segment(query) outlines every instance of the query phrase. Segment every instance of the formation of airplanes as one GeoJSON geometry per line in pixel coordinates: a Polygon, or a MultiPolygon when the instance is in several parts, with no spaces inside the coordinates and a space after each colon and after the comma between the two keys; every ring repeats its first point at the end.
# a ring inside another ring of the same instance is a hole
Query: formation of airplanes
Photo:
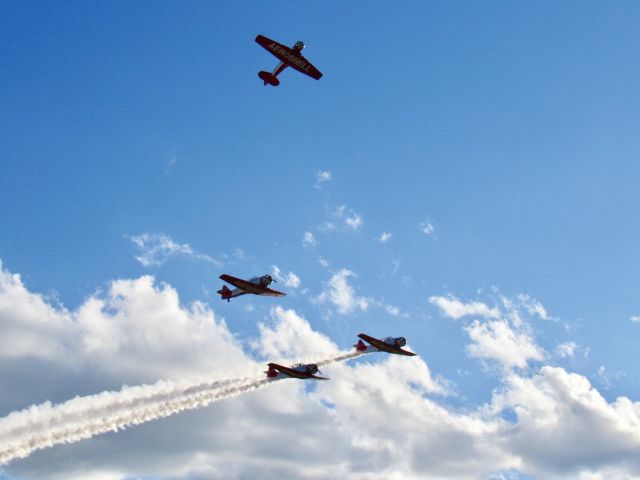
{"type": "MultiPolygon", "coordinates": [[[[221,299],[229,301],[233,298],[247,294],[262,296],[283,297],[286,293],[271,289],[269,285],[276,281],[268,274],[251,278],[246,280],[222,273],[219,278],[235,287],[232,291],[225,284],[217,293],[221,295],[221,299]]],[[[358,342],[354,346],[357,352],[362,354],[374,352],[385,352],[391,354],[407,356],[415,356],[415,353],[401,348],[406,345],[406,339],[402,337],[387,337],[379,340],[361,332],[358,342]]],[[[268,363],[268,368],[265,372],[269,380],[288,378],[322,380],[329,380],[328,378],[316,375],[319,371],[317,364],[296,364],[289,367],[273,363],[268,363]]]]}
{"type": "MultiPolygon", "coordinates": [[[[403,337],[387,337],[383,339],[378,339],[362,333],[357,336],[361,339],[354,346],[357,352],[362,354],[374,352],[384,352],[392,354],[408,356],[414,356],[417,354],[401,348],[406,345],[406,339],[403,337]],[[368,346],[363,342],[365,341],[370,344],[368,346]]],[[[329,378],[315,375],[320,372],[317,364],[304,364],[300,363],[288,367],[273,363],[268,363],[268,370],[264,372],[269,380],[275,380],[285,378],[293,378],[305,380],[329,380],[329,378]]]]}
{"type": "MultiPolygon", "coordinates": [[[[272,72],[260,71],[257,75],[266,85],[277,86],[281,83],[277,76],[288,67],[292,68],[318,81],[323,75],[312,63],[301,54],[306,45],[301,41],[297,41],[292,47],[288,47],[262,35],[257,35],[255,41],[273,55],[280,61],[272,72]]],[[[282,297],[287,294],[269,287],[275,280],[268,274],[247,279],[243,279],[226,274],[222,274],[219,278],[236,288],[231,289],[224,284],[217,292],[223,300],[229,302],[233,298],[248,294],[260,296],[282,297]]],[[[361,333],[358,342],[354,345],[356,352],[363,354],[375,352],[384,352],[390,354],[415,357],[416,353],[403,349],[407,340],[403,337],[388,337],[380,339],[361,333]]],[[[300,363],[290,366],[286,366],[271,362],[267,364],[268,370],[264,372],[268,380],[276,380],[286,378],[292,378],[304,380],[329,380],[329,378],[317,375],[320,371],[317,364],[308,364],[300,363]]]]}

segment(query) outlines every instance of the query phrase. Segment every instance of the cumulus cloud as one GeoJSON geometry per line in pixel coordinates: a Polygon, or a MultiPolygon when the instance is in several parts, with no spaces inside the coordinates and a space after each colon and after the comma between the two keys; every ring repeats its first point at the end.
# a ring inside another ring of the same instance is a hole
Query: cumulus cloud
{"type": "Polygon", "coordinates": [[[473,342],[466,348],[472,357],[495,360],[505,367],[510,368],[516,367],[525,368],[531,360],[538,361],[543,360],[545,356],[544,352],[534,341],[528,332],[512,328],[506,320],[494,320],[483,322],[476,320],[464,328],[473,342]]]}
{"type": "Polygon", "coordinates": [[[179,256],[211,263],[217,267],[221,267],[223,263],[209,255],[197,252],[188,244],[180,244],[171,239],[168,235],[160,233],[145,233],[135,236],[127,236],[138,248],[141,253],[134,257],[145,267],[156,267],[161,266],[168,260],[173,257],[179,256]]]}
{"type": "Polygon", "coordinates": [[[573,357],[575,353],[577,346],[575,342],[570,341],[559,344],[556,348],[555,351],[556,356],[560,358],[564,358],[573,357]]]}
{"type": "Polygon", "coordinates": [[[340,349],[328,337],[312,330],[310,323],[292,309],[287,309],[277,306],[271,310],[272,326],[263,323],[259,324],[260,338],[252,343],[253,348],[264,356],[273,360],[283,360],[287,361],[304,360],[310,361],[337,353],[340,349]]]}
{"type": "MultiPolygon", "coordinates": [[[[238,478],[461,479],[480,478],[628,479],[640,477],[640,403],[623,396],[608,402],[585,377],[557,367],[543,366],[535,371],[503,370],[498,388],[479,406],[448,401],[446,383],[433,376],[425,357],[402,357],[369,353],[350,363],[322,367],[333,380],[312,385],[292,380],[277,381],[268,388],[200,410],[77,443],[41,451],[3,467],[4,477],[30,479],[79,478],[111,480],[142,477],[185,479],[238,478]]],[[[105,292],[93,294],[76,309],[68,310],[27,289],[18,276],[0,269],[0,338],[9,338],[19,321],[27,325],[21,335],[35,335],[10,354],[0,349],[1,415],[46,399],[54,391],[58,401],[140,380],[153,382],[170,375],[220,375],[261,371],[265,360],[295,361],[318,358],[339,351],[339,347],[296,311],[275,306],[250,343],[259,359],[247,351],[223,321],[205,304],[182,305],[176,290],[147,276],[110,282],[105,292]],[[57,380],[53,383],[32,380],[38,368],[57,380]],[[44,353],[38,358],[41,341],[45,341],[44,353]]],[[[480,315],[475,321],[488,323],[506,319],[480,315]]],[[[497,329],[487,326],[489,334],[499,337],[497,329]]]]}
{"type": "Polygon", "coordinates": [[[327,171],[319,170],[316,174],[316,182],[315,180],[314,188],[319,189],[322,187],[322,184],[326,183],[332,180],[332,176],[331,172],[327,171]]]}
{"type": "Polygon", "coordinates": [[[366,311],[372,300],[362,296],[358,296],[354,287],[349,284],[348,279],[357,276],[350,270],[346,269],[342,269],[334,273],[326,285],[326,289],[315,299],[319,303],[323,303],[328,302],[334,305],[337,309],[339,313],[344,314],[350,313],[358,309],[366,311]]]}
{"type": "Polygon", "coordinates": [[[616,466],[627,473],[631,470],[638,476],[640,464],[637,454],[640,447],[640,404],[622,396],[609,404],[585,377],[556,367],[543,366],[538,373],[530,377],[511,375],[507,378],[502,391],[496,394],[492,402],[493,408],[500,410],[511,409],[517,416],[517,421],[509,433],[509,439],[513,453],[518,455],[531,473],[544,478],[554,476],[570,478],[578,472],[587,473],[616,466]]]}
{"type": "Polygon", "coordinates": [[[385,243],[391,239],[392,235],[392,233],[388,232],[383,232],[378,238],[377,240],[381,243],[385,243]]]}
{"type": "Polygon", "coordinates": [[[400,309],[396,306],[388,304],[385,307],[386,312],[393,316],[398,316],[400,313],[400,309]]]}
{"type": "Polygon", "coordinates": [[[72,314],[63,307],[53,308],[41,294],[32,293],[27,290],[18,274],[12,274],[4,270],[0,261],[0,319],[2,327],[2,348],[0,348],[0,358],[6,358],[30,357],[49,360],[55,360],[65,353],[71,345],[77,342],[77,334],[74,328],[72,314]]]}
{"type": "Polygon", "coordinates": [[[362,217],[355,213],[351,214],[345,218],[345,224],[351,228],[355,230],[361,227],[363,223],[362,217]]]}
{"type": "Polygon", "coordinates": [[[640,323],[640,316],[631,316],[630,319],[631,322],[634,323],[640,323]]]}
{"type": "Polygon", "coordinates": [[[311,250],[315,249],[318,243],[315,237],[312,232],[308,231],[306,231],[303,236],[302,243],[304,248],[311,250]]]}
{"type": "Polygon", "coordinates": [[[431,296],[428,301],[439,308],[445,316],[457,319],[467,316],[478,316],[488,318],[498,318],[500,314],[499,310],[496,308],[489,308],[485,303],[474,301],[465,303],[452,296],[431,296]]]}
{"type": "Polygon", "coordinates": [[[517,368],[527,368],[529,361],[542,361],[546,355],[544,350],[535,343],[531,327],[522,319],[519,308],[523,308],[531,314],[540,316],[543,311],[546,319],[546,312],[541,304],[532,308],[533,301],[528,297],[520,298],[521,302],[515,302],[503,296],[499,299],[505,310],[495,307],[490,307],[486,304],[479,301],[463,302],[452,296],[431,296],[429,302],[438,307],[445,316],[456,319],[470,316],[479,317],[463,327],[471,340],[471,344],[467,348],[468,354],[472,357],[484,360],[491,360],[496,362],[506,369],[517,368]]]}
{"type": "Polygon", "coordinates": [[[421,232],[422,233],[427,236],[434,237],[435,235],[435,229],[434,225],[430,222],[426,221],[420,223],[419,228],[421,232]]]}
{"type": "Polygon", "coordinates": [[[274,264],[272,267],[272,275],[274,279],[278,282],[282,283],[286,287],[293,288],[297,288],[300,286],[301,282],[300,278],[296,274],[291,271],[285,274],[276,266],[274,264]]]}
{"type": "MultiPolygon", "coordinates": [[[[344,205],[340,205],[331,211],[331,217],[335,220],[333,221],[341,222],[347,227],[353,230],[359,229],[363,224],[363,220],[362,216],[351,209],[344,205]]],[[[325,230],[329,228],[328,226],[333,226],[332,230],[335,229],[335,224],[332,222],[327,222],[325,230]]]]}

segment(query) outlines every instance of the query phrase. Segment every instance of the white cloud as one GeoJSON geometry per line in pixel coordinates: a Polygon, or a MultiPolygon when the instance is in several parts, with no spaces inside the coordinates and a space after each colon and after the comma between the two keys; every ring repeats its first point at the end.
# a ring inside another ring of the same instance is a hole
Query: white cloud
{"type": "Polygon", "coordinates": [[[398,316],[400,313],[400,309],[397,307],[393,305],[386,305],[385,308],[386,312],[393,316],[398,316]]]}
{"type": "Polygon", "coordinates": [[[631,322],[634,323],[640,323],[640,316],[631,316],[630,319],[631,322]]]}
{"type": "MultiPolygon", "coordinates": [[[[331,212],[331,217],[336,221],[342,221],[345,226],[351,229],[356,230],[360,228],[363,224],[363,220],[362,216],[344,205],[340,205],[331,212]]],[[[324,231],[328,232],[336,228],[334,222],[325,222],[324,231]]]]}
{"type": "Polygon", "coordinates": [[[549,318],[548,314],[546,310],[542,304],[537,300],[526,294],[519,294],[517,297],[520,302],[520,305],[524,307],[530,315],[534,315],[538,316],[541,320],[548,320],[549,318]]]}
{"type": "MultiPolygon", "coordinates": [[[[389,356],[380,353],[364,356],[350,363],[322,367],[332,381],[313,384],[291,380],[276,382],[266,389],[218,403],[214,406],[74,444],[52,448],[2,467],[2,473],[9,478],[38,479],[82,478],[112,480],[135,477],[189,479],[222,478],[281,478],[420,479],[461,480],[475,478],[540,478],[593,480],[609,478],[628,479],[640,478],[640,403],[623,396],[608,402],[584,376],[546,365],[532,374],[517,370],[501,371],[500,385],[482,405],[449,403],[446,384],[434,377],[424,358],[389,356]]],[[[19,407],[50,398],[56,401],[116,388],[124,382],[156,381],[173,375],[233,375],[264,370],[263,360],[254,360],[218,316],[204,304],[181,305],[177,292],[169,285],[158,285],[148,276],[109,282],[106,292],[94,294],[75,310],[48,303],[42,295],[28,291],[19,277],[0,269],[0,336],[3,340],[0,407],[3,416],[19,407]],[[14,330],[21,322],[26,325],[21,334],[33,336],[19,348],[7,353],[14,330]]],[[[275,307],[251,344],[264,360],[314,360],[334,353],[339,347],[295,311],[275,307]]],[[[480,317],[490,323],[509,319],[488,317],[480,317]]],[[[498,330],[488,325],[489,334],[498,330]]]]}
{"type": "Polygon", "coordinates": [[[319,257],[318,260],[319,265],[323,268],[327,268],[329,266],[329,262],[325,259],[321,257],[319,257]]]}
{"type": "Polygon", "coordinates": [[[135,236],[127,236],[138,248],[142,253],[134,257],[145,267],[156,267],[161,266],[172,257],[181,256],[188,258],[205,261],[213,264],[217,267],[223,266],[220,261],[206,254],[197,252],[188,244],[180,244],[175,242],[166,234],[145,233],[135,236]]]}
{"type": "Polygon", "coordinates": [[[423,221],[425,222],[421,222],[419,226],[420,230],[424,235],[434,237],[435,235],[435,228],[433,224],[427,221],[423,221]]]}
{"type": "Polygon", "coordinates": [[[332,176],[331,172],[327,171],[319,170],[316,174],[316,182],[315,180],[314,188],[319,189],[321,188],[322,184],[326,183],[332,180],[332,176]]]}
{"type": "Polygon", "coordinates": [[[347,225],[351,228],[355,230],[361,227],[363,223],[362,217],[359,215],[355,213],[351,213],[350,215],[345,218],[345,224],[347,225]]]}
{"type": "Polygon", "coordinates": [[[575,342],[570,341],[558,345],[555,350],[556,357],[563,358],[573,357],[575,353],[577,346],[575,342]]]}
{"type": "Polygon", "coordinates": [[[333,275],[327,283],[327,289],[320,294],[315,300],[319,303],[323,303],[327,302],[331,303],[337,307],[339,313],[343,314],[350,313],[357,309],[367,311],[371,301],[367,297],[358,296],[354,288],[348,282],[348,277],[357,277],[354,273],[347,269],[341,269],[333,275]]]}
{"type": "Polygon", "coordinates": [[[496,360],[503,366],[507,368],[526,368],[529,361],[540,361],[545,358],[544,351],[538,346],[527,332],[522,330],[514,330],[506,320],[493,320],[482,323],[476,320],[464,328],[473,342],[467,348],[470,355],[475,358],[496,360]]]}
{"type": "Polygon", "coordinates": [[[0,314],[2,346],[0,350],[0,358],[17,358],[27,356],[40,359],[55,360],[65,353],[69,346],[77,341],[72,315],[64,307],[52,308],[42,295],[32,293],[27,290],[18,274],[11,274],[3,269],[0,261],[0,314]]]}
{"type": "Polygon", "coordinates": [[[177,158],[175,154],[170,156],[170,158],[166,165],[164,173],[166,174],[164,175],[168,175],[172,172],[173,168],[177,162],[177,158]]]}
{"type": "Polygon", "coordinates": [[[302,239],[303,247],[304,247],[311,250],[315,249],[317,245],[317,241],[314,236],[312,232],[306,231],[303,236],[303,241],[302,239]]]}
{"type": "Polygon", "coordinates": [[[388,232],[383,232],[378,239],[379,242],[381,243],[385,243],[391,239],[392,235],[392,233],[388,232]]]}
{"type": "Polygon", "coordinates": [[[282,283],[285,287],[294,288],[298,288],[301,283],[300,278],[294,273],[290,271],[285,275],[277,266],[273,265],[272,268],[272,274],[276,281],[282,283]]]}
{"type": "Polygon", "coordinates": [[[452,296],[445,297],[441,296],[431,296],[428,302],[440,308],[444,315],[452,318],[457,319],[467,316],[478,316],[486,318],[497,318],[501,315],[497,308],[490,308],[484,303],[474,301],[465,303],[452,296]]]}
{"type": "Polygon", "coordinates": [[[252,343],[253,348],[272,361],[313,361],[313,359],[323,358],[337,353],[339,349],[328,337],[313,331],[309,323],[292,309],[287,309],[277,306],[271,310],[271,316],[274,326],[270,327],[262,323],[259,324],[260,338],[252,343]]]}
{"type": "Polygon", "coordinates": [[[528,298],[515,302],[503,296],[499,297],[504,309],[504,313],[497,307],[490,307],[484,303],[475,301],[465,303],[452,296],[433,296],[428,299],[430,303],[437,306],[446,317],[457,319],[469,316],[480,317],[464,327],[464,331],[470,336],[471,344],[466,348],[469,355],[475,358],[497,361],[504,369],[521,368],[526,368],[529,361],[542,361],[545,357],[545,351],[535,343],[531,329],[521,316],[519,308],[523,308],[532,315],[539,315],[544,309],[541,304],[535,308],[531,308],[532,300],[528,298]]]}
{"type": "Polygon", "coordinates": [[[508,438],[512,452],[520,457],[523,465],[535,478],[573,478],[595,472],[605,472],[613,467],[621,472],[640,474],[640,465],[637,454],[640,449],[640,404],[622,396],[609,404],[584,376],[568,372],[564,369],[545,366],[533,377],[508,376],[503,391],[495,395],[492,403],[494,408],[501,410],[510,409],[516,413],[517,421],[510,431],[508,438]]]}

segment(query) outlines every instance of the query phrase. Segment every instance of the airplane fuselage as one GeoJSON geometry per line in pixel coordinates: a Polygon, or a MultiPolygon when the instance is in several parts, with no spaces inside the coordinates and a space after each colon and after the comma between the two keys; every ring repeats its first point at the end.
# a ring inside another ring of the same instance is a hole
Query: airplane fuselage
{"type": "MultiPolygon", "coordinates": [[[[233,288],[235,289],[231,290],[230,298],[233,298],[243,294],[250,293],[252,293],[239,288],[233,288]]],[[[256,285],[260,285],[265,283],[262,280],[263,277],[253,277],[248,280],[247,281],[256,285]]]]}

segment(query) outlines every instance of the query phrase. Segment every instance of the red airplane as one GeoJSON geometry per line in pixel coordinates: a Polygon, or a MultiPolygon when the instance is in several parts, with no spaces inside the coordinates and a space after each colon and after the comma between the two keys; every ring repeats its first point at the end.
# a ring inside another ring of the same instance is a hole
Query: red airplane
{"type": "Polygon", "coordinates": [[[305,46],[302,41],[297,41],[292,48],[283,45],[259,34],[254,40],[260,45],[280,60],[280,62],[273,72],[261,71],[258,74],[259,78],[263,80],[265,86],[268,84],[273,86],[277,86],[281,83],[277,77],[285,68],[290,67],[317,80],[321,78],[323,74],[318,70],[300,53],[305,46]]]}
{"type": "Polygon", "coordinates": [[[268,379],[273,380],[286,377],[301,379],[330,380],[328,378],[314,375],[319,372],[317,364],[298,364],[288,367],[273,363],[268,363],[269,370],[265,372],[268,379]]]}
{"type": "Polygon", "coordinates": [[[247,294],[253,294],[261,296],[266,296],[281,297],[287,294],[268,288],[271,283],[275,281],[270,275],[264,275],[260,277],[254,277],[248,280],[240,279],[223,273],[219,278],[231,284],[236,287],[234,290],[230,290],[226,285],[216,292],[220,294],[222,299],[229,302],[231,298],[247,294]]]}
{"type": "Polygon", "coordinates": [[[362,333],[357,336],[361,339],[354,346],[358,352],[365,353],[381,351],[393,354],[408,356],[414,356],[417,354],[400,348],[406,345],[406,339],[403,337],[388,337],[381,340],[372,337],[362,333]],[[363,340],[369,343],[368,347],[363,341],[363,340]]]}

